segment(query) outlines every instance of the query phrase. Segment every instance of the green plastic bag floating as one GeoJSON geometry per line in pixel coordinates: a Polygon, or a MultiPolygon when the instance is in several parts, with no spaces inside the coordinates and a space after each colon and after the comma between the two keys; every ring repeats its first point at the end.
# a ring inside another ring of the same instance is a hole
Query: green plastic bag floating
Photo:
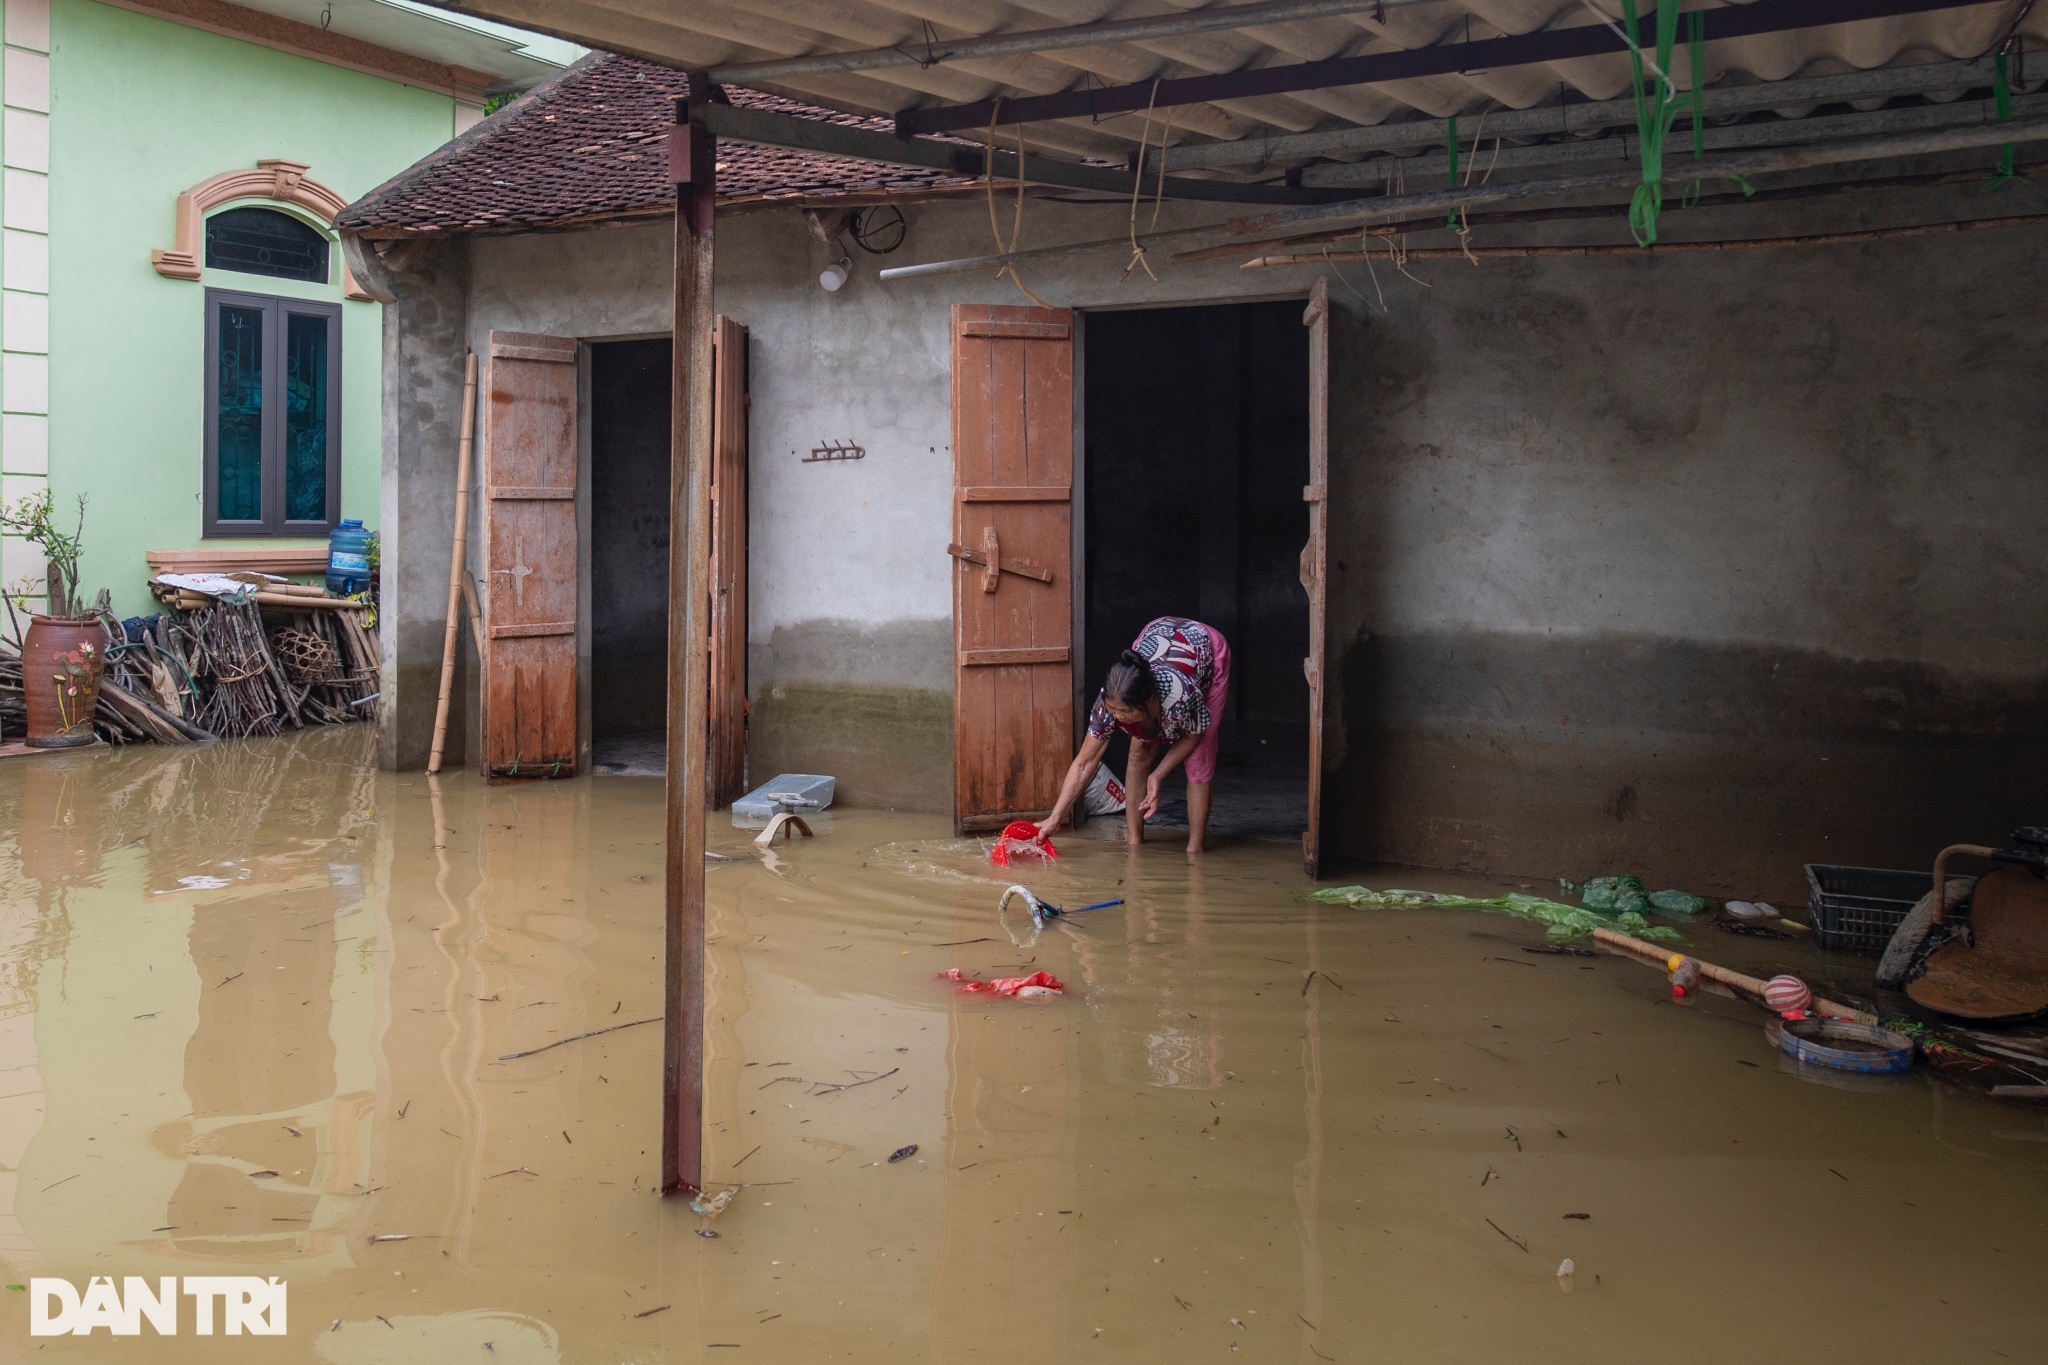
{"type": "Polygon", "coordinates": [[[1489,899],[1402,889],[1375,890],[1358,886],[1314,890],[1308,896],[1321,902],[1367,908],[1420,908],[1473,909],[1506,915],[1546,925],[1546,937],[1554,941],[1566,941],[1590,935],[1595,928],[1610,928],[1645,939],[1683,942],[1683,937],[1674,929],[1650,926],[1640,913],[1629,911],[1607,915],[1586,907],[1576,907],[1517,892],[1489,899]]]}
{"type": "Polygon", "coordinates": [[[1581,889],[1581,902],[1587,909],[1609,914],[1628,912],[1644,914],[1651,908],[1649,895],[1643,882],[1635,876],[1625,875],[1616,877],[1601,877],[1588,880],[1581,889]]]}
{"type": "Polygon", "coordinates": [[[1677,890],[1663,890],[1649,894],[1649,901],[1652,907],[1661,913],[1678,917],[1690,918],[1705,912],[1708,903],[1702,898],[1677,890]]]}
{"type": "Polygon", "coordinates": [[[1631,875],[1595,878],[1585,883],[1581,893],[1583,903],[1587,908],[1604,913],[1626,913],[1645,914],[1652,910],[1675,916],[1689,918],[1703,913],[1707,907],[1705,899],[1674,889],[1648,892],[1640,879],[1631,875]]]}

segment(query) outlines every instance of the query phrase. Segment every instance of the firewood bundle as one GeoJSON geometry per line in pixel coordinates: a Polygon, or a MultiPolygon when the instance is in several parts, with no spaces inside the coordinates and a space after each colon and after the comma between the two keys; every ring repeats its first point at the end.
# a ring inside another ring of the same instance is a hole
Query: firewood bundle
{"type": "MultiPolygon", "coordinates": [[[[95,733],[106,742],[202,743],[223,736],[277,735],[290,728],[374,720],[380,673],[377,645],[355,611],[302,607],[295,601],[201,599],[203,604],[187,611],[169,603],[163,614],[122,623],[112,616],[104,593],[95,614],[106,624],[110,640],[94,722],[95,733]]],[[[0,733],[19,735],[26,726],[20,655],[0,646],[0,733]]]]}
{"type": "Polygon", "coordinates": [[[277,735],[284,729],[374,719],[378,680],[376,643],[351,612],[323,610],[296,611],[278,630],[300,681],[287,672],[265,626],[263,604],[222,600],[191,611],[172,611],[159,619],[171,649],[180,656],[203,699],[197,720],[218,735],[277,735]],[[316,656],[325,667],[309,673],[303,665],[316,656]]]}

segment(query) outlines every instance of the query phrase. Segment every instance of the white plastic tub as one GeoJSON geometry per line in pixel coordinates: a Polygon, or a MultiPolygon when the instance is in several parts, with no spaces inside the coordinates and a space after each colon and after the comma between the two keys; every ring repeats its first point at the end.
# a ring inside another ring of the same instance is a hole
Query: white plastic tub
{"type": "Polygon", "coordinates": [[[744,820],[764,821],[785,810],[801,814],[821,810],[830,806],[834,798],[836,779],[830,776],[809,774],[780,774],[733,803],[732,814],[736,825],[744,820]]]}

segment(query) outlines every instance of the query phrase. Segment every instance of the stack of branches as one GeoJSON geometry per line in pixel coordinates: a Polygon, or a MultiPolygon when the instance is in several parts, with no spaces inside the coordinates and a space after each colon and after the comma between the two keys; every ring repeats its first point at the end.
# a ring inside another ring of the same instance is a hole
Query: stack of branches
{"type": "MultiPolygon", "coordinates": [[[[103,621],[109,636],[94,732],[110,744],[150,741],[174,744],[204,743],[220,736],[276,736],[285,729],[375,720],[380,658],[375,641],[353,610],[271,608],[275,625],[267,630],[264,603],[222,599],[187,611],[175,608],[125,625],[113,616],[104,591],[93,613],[103,621]]],[[[18,734],[26,729],[18,619],[11,651],[0,641],[0,733],[18,734]]]]}
{"type": "MultiPolygon", "coordinates": [[[[264,624],[263,608],[257,601],[223,599],[195,610],[166,613],[163,629],[205,698],[197,720],[216,733],[235,736],[278,735],[284,728],[374,719],[378,672],[377,646],[350,610],[320,610],[288,613],[291,623],[277,633],[282,639],[288,630],[299,645],[308,640],[323,642],[331,653],[333,667],[288,676],[264,624]]],[[[290,653],[295,660],[309,651],[295,649],[290,653]]]]}
{"type": "Polygon", "coordinates": [[[305,723],[296,701],[296,690],[288,683],[270,649],[257,603],[250,599],[240,602],[224,599],[209,606],[178,614],[171,633],[181,646],[192,673],[206,693],[199,719],[218,734],[240,737],[279,735],[287,722],[294,728],[303,728],[305,723]]]}

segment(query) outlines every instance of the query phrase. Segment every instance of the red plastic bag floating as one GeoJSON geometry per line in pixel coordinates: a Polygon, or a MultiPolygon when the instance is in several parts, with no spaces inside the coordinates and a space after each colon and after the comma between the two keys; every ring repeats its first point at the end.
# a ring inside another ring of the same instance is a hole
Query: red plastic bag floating
{"type": "Polygon", "coordinates": [[[1061,982],[1049,973],[1038,971],[1024,977],[1000,978],[984,982],[967,979],[957,967],[940,974],[940,979],[961,982],[963,991],[1026,999],[1039,999],[1065,993],[1061,982]]]}
{"type": "Polygon", "coordinates": [[[1009,867],[1013,857],[1035,857],[1049,859],[1057,858],[1057,851],[1049,839],[1039,839],[1036,825],[1028,821],[1018,820],[1007,825],[991,851],[992,862],[997,866],[1009,867]]]}

